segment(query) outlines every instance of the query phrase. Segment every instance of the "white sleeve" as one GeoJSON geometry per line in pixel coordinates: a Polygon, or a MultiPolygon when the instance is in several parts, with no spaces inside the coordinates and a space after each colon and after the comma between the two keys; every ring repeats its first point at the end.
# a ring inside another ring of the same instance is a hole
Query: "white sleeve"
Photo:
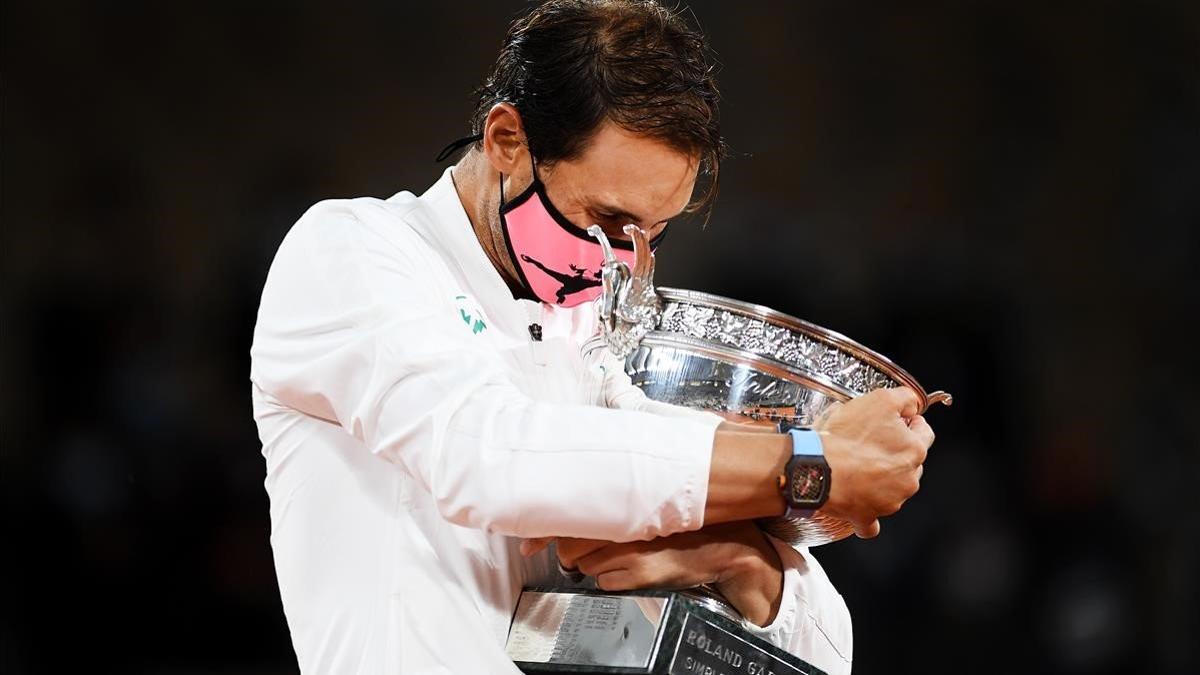
{"type": "Polygon", "coordinates": [[[749,627],[750,631],[832,675],[851,673],[853,642],[851,617],[843,599],[826,575],[823,569],[806,547],[795,548],[769,535],[768,540],[776,547],[783,565],[784,577],[781,605],[774,621],[766,627],[749,627]]]}
{"type": "Polygon", "coordinates": [[[252,350],[251,380],[281,404],[339,425],[373,452],[399,464],[432,494],[443,516],[456,524],[518,537],[565,536],[621,541],[647,539],[702,527],[715,422],[701,419],[665,418],[643,412],[531,401],[504,374],[495,352],[484,349],[454,313],[454,305],[440,303],[425,290],[437,262],[427,245],[410,229],[392,219],[359,218],[344,202],[325,202],[311,209],[288,234],[275,258],[264,289],[252,350]]]}

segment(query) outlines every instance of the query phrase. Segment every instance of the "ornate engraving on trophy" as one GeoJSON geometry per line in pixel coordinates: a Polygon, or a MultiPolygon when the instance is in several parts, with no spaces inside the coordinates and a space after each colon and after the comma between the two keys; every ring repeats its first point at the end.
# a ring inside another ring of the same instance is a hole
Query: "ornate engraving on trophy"
{"type": "Polygon", "coordinates": [[[778,390],[782,388],[781,383],[778,379],[768,377],[744,367],[735,369],[727,382],[729,389],[741,393],[746,396],[750,396],[760,399],[769,399],[779,394],[778,390]]]}
{"type": "Polygon", "coordinates": [[[770,357],[792,366],[813,371],[857,395],[878,388],[899,386],[896,382],[878,370],[836,347],[763,320],[750,318],[731,311],[684,302],[666,301],[658,329],[679,333],[690,337],[711,340],[730,347],[757,355],[770,357]]]}

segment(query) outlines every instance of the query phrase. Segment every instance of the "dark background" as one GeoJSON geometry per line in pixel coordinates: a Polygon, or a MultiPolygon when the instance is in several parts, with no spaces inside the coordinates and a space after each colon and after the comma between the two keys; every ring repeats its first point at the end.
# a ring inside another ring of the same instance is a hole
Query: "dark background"
{"type": "MultiPolygon", "coordinates": [[[[1200,669],[1199,433],[1195,317],[1200,297],[1200,3],[913,2],[692,2],[722,62],[723,125],[734,154],[724,168],[721,200],[707,229],[680,223],[659,257],[659,284],[703,289],[773,306],[843,332],[890,355],[928,385],[955,393],[956,405],[928,416],[939,434],[920,494],[870,542],[850,540],[817,551],[855,615],[856,673],[944,672],[1183,673],[1200,669]]],[[[376,2],[5,3],[2,18],[3,387],[1,393],[5,530],[2,672],[285,673],[296,669],[272,567],[264,470],[249,403],[248,352],[259,293],[274,250],[292,221],[322,198],[422,191],[440,175],[432,155],[466,129],[471,90],[486,70],[519,3],[376,2]]]]}

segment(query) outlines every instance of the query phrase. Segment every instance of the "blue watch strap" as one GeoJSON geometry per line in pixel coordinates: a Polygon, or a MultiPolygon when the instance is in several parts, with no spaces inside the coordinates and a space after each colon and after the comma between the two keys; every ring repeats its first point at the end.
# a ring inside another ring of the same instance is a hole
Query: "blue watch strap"
{"type": "Polygon", "coordinates": [[[824,457],[823,445],[821,441],[820,436],[816,431],[810,429],[796,428],[792,428],[787,431],[792,439],[793,449],[792,456],[815,456],[824,457]]]}

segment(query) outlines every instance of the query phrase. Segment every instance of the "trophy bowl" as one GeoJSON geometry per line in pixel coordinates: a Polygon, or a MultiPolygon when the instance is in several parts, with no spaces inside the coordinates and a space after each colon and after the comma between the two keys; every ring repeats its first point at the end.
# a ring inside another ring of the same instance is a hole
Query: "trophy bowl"
{"type": "MultiPolygon", "coordinates": [[[[697,291],[661,287],[654,290],[662,304],[655,321],[626,356],[624,366],[633,383],[653,399],[682,406],[713,411],[733,421],[766,425],[785,421],[793,425],[815,427],[830,407],[877,389],[905,386],[916,392],[922,413],[933,403],[951,404],[952,398],[944,392],[927,393],[915,378],[884,356],[840,334],[769,308],[697,291]]],[[[767,532],[794,546],[816,546],[841,539],[853,533],[852,524],[818,513],[807,519],[772,518],[762,523],[767,532]]],[[[585,343],[584,354],[608,346],[602,336],[585,343]]]]}

